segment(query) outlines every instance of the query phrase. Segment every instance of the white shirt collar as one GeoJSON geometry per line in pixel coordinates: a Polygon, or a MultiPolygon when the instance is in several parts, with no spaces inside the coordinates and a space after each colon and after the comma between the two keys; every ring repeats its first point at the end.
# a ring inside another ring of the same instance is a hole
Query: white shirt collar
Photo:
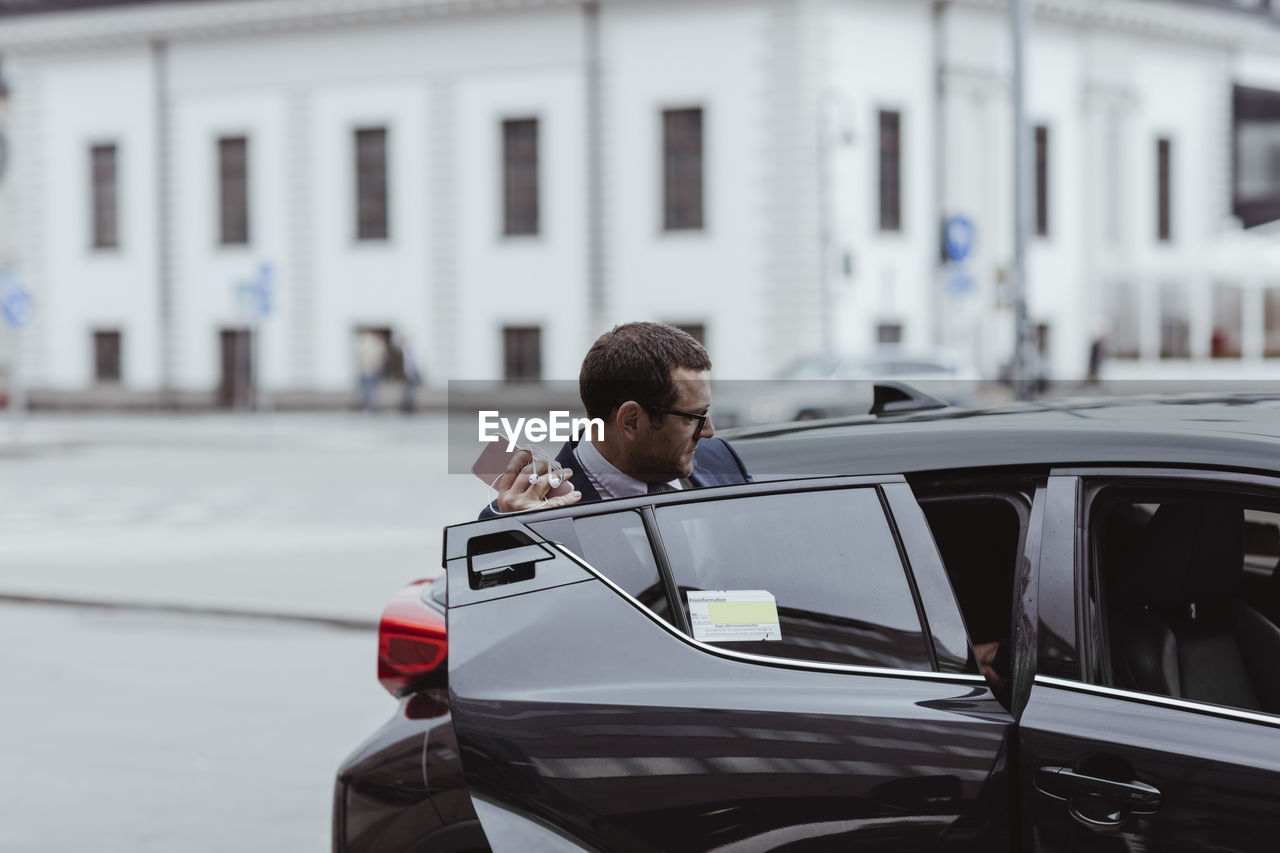
{"type": "MultiPolygon", "coordinates": [[[[613,499],[646,495],[649,491],[646,483],[622,472],[605,458],[591,440],[587,439],[580,442],[575,449],[577,460],[593,486],[602,499],[613,499]]],[[[681,482],[677,479],[667,483],[674,489],[681,489],[681,482]]]]}

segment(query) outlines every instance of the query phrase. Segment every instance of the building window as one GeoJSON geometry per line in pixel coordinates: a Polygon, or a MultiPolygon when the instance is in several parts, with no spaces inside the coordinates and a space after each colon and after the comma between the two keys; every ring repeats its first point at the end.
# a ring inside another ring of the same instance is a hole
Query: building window
{"type": "Polygon", "coordinates": [[[706,325],[703,323],[671,323],[672,326],[688,334],[692,337],[705,348],[706,344],[706,325]]]}
{"type": "Polygon", "coordinates": [[[1240,358],[1242,354],[1243,320],[1243,307],[1242,290],[1237,286],[1219,283],[1214,285],[1212,297],[1212,310],[1213,322],[1210,345],[1210,353],[1212,358],[1240,358]]]}
{"type": "Polygon", "coordinates": [[[355,348],[358,372],[364,376],[373,376],[390,381],[401,381],[405,378],[403,352],[397,344],[392,328],[387,326],[357,326],[355,330],[355,348]]]}
{"type": "Polygon", "coordinates": [[[538,235],[539,229],[538,121],[534,119],[506,120],[502,124],[503,144],[504,236],[538,235]]]}
{"type": "Polygon", "coordinates": [[[1165,242],[1172,240],[1171,225],[1171,141],[1166,138],[1159,138],[1157,142],[1157,240],[1165,242]]]}
{"type": "Polygon", "coordinates": [[[541,379],[541,328],[536,326],[526,327],[509,326],[503,329],[504,364],[504,380],[509,381],[525,381],[541,379]]]}
{"type": "Polygon", "coordinates": [[[218,140],[218,167],[219,179],[220,231],[219,242],[223,245],[246,245],[249,241],[247,150],[247,139],[243,137],[225,137],[218,140]]]}
{"type": "Polygon", "coordinates": [[[1160,357],[1164,359],[1183,358],[1190,358],[1190,338],[1189,301],[1186,287],[1175,283],[1164,283],[1159,290],[1160,326],[1160,357]]]}
{"type": "Polygon", "coordinates": [[[699,230],[704,227],[703,194],[703,111],[700,107],[691,109],[664,110],[662,114],[663,136],[663,185],[664,189],[663,228],[668,231],[681,230],[699,230]]]}
{"type": "Polygon", "coordinates": [[[118,214],[118,201],[117,146],[112,144],[94,146],[90,148],[92,192],[91,206],[92,212],[92,245],[94,249],[114,249],[119,247],[118,214]]]}
{"type": "Polygon", "coordinates": [[[386,240],[389,234],[388,215],[387,154],[387,130],[383,128],[364,128],[355,131],[357,225],[357,240],[386,240]]]}
{"type": "Polygon", "coordinates": [[[247,328],[224,328],[219,330],[220,377],[215,397],[219,406],[239,410],[247,410],[253,407],[256,396],[254,377],[255,342],[251,330],[247,328]]]}
{"type": "Polygon", "coordinates": [[[1264,290],[1264,356],[1268,358],[1280,358],[1280,288],[1273,287],[1264,290]]]}
{"type": "Polygon", "coordinates": [[[877,327],[877,343],[881,345],[895,345],[901,343],[903,329],[901,323],[880,323],[877,327]]]}
{"type": "Polygon", "coordinates": [[[884,231],[901,231],[901,113],[896,111],[879,111],[879,230],[884,231]]]}
{"type": "Polygon", "coordinates": [[[1034,176],[1035,184],[1035,236],[1045,237],[1049,236],[1049,132],[1047,126],[1039,125],[1034,128],[1035,170],[1034,176]]]}
{"type": "Polygon", "coordinates": [[[121,379],[121,332],[117,330],[97,330],[93,332],[94,372],[95,381],[99,383],[118,383],[121,379]]]}
{"type": "Polygon", "coordinates": [[[1246,228],[1280,219],[1280,92],[1236,86],[1234,91],[1233,106],[1234,166],[1233,211],[1246,228]]]}

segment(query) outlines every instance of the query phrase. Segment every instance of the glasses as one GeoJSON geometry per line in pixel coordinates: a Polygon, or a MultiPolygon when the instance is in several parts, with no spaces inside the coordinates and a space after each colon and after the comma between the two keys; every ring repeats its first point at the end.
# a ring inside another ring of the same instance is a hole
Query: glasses
{"type": "Polygon", "coordinates": [[[710,412],[703,414],[698,414],[685,411],[661,407],[645,404],[645,408],[650,411],[665,414],[671,414],[694,420],[697,424],[694,434],[699,435],[703,430],[707,421],[710,419],[710,412]]]}

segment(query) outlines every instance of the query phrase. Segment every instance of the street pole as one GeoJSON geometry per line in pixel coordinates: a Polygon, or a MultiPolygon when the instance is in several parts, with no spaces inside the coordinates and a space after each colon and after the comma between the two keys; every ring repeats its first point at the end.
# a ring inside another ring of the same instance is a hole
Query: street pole
{"type": "Polygon", "coordinates": [[[586,238],[587,317],[588,325],[585,341],[592,341],[605,330],[608,313],[605,274],[605,247],[606,215],[604,191],[604,98],[600,4],[594,0],[584,3],[585,113],[587,231],[586,238]]]}
{"type": "Polygon", "coordinates": [[[173,167],[169,86],[169,51],[166,41],[156,40],[150,44],[153,83],[155,167],[155,199],[157,214],[156,269],[157,273],[160,344],[160,406],[165,409],[176,408],[174,369],[175,328],[174,323],[173,247],[172,172],[173,167]]]}
{"type": "Polygon", "coordinates": [[[831,289],[830,267],[833,243],[830,183],[831,175],[830,161],[832,152],[829,140],[830,123],[828,112],[831,90],[824,89],[818,100],[817,155],[817,182],[819,225],[819,246],[818,271],[820,323],[822,352],[827,357],[835,354],[835,322],[831,289]]]}
{"type": "Polygon", "coordinates": [[[1030,363],[1028,348],[1030,340],[1027,301],[1026,251],[1029,233],[1029,214],[1028,193],[1029,189],[1028,130],[1026,117],[1024,80],[1025,64],[1025,48],[1028,24],[1028,0],[1010,0],[1013,63],[1011,87],[1013,110],[1014,154],[1014,255],[1012,275],[1012,291],[1014,310],[1015,334],[1011,374],[1014,395],[1018,400],[1030,397],[1031,378],[1028,374],[1030,363]]]}
{"type": "MultiPolygon", "coordinates": [[[[20,364],[22,342],[20,336],[20,323],[13,321],[8,324],[9,363],[7,379],[8,391],[8,412],[11,425],[11,440],[15,445],[21,441],[26,402],[20,364]]],[[[4,188],[9,162],[9,137],[5,132],[5,125],[0,122],[0,189],[4,188]]],[[[0,76],[0,105],[6,101],[8,92],[2,73],[0,76]]],[[[0,234],[4,234],[9,225],[7,221],[0,220],[0,234]]],[[[6,213],[4,204],[0,203],[0,216],[6,213]]],[[[0,241],[0,250],[7,249],[6,241],[0,241]]],[[[11,259],[0,255],[0,262],[6,263],[11,259]]],[[[5,198],[4,192],[0,192],[0,202],[5,198]]]]}
{"type": "Polygon", "coordinates": [[[253,325],[251,351],[252,355],[251,362],[252,375],[251,382],[254,398],[252,407],[255,412],[264,413],[272,411],[272,402],[270,394],[266,388],[263,377],[262,362],[265,357],[265,346],[263,342],[263,316],[257,315],[253,325]]]}

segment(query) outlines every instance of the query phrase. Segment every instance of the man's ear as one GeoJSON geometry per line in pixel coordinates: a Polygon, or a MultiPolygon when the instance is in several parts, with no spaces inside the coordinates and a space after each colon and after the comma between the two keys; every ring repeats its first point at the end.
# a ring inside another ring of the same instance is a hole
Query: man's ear
{"type": "Polygon", "coordinates": [[[635,439],[639,426],[639,420],[643,413],[643,408],[634,401],[627,401],[618,408],[615,417],[615,423],[619,433],[629,440],[635,439]]]}

